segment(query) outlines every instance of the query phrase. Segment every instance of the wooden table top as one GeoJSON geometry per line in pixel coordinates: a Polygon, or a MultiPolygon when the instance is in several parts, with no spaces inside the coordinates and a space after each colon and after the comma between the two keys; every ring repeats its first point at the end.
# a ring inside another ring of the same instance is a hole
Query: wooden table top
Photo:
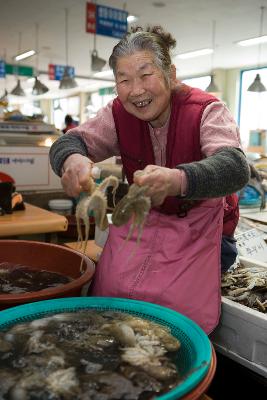
{"type": "Polygon", "coordinates": [[[60,215],[56,213],[37,207],[27,203],[23,203],[25,204],[25,210],[15,211],[11,214],[6,214],[0,217],[0,237],[13,236],[28,234],[35,234],[57,232],[62,231],[66,231],[68,226],[68,222],[65,216],[60,215]]]}
{"type": "MultiPolygon", "coordinates": [[[[86,248],[85,253],[92,261],[97,262],[102,251],[102,248],[97,245],[96,245],[94,240],[88,240],[86,248]]],[[[64,245],[78,251],[82,252],[82,246],[77,242],[67,242],[69,243],[64,243],[64,245]]]]}

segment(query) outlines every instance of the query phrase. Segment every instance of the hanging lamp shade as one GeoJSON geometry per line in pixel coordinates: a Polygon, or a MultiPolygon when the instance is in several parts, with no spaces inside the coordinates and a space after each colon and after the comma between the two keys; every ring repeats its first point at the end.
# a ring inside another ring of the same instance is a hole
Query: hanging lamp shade
{"type": "Polygon", "coordinates": [[[248,88],[247,90],[251,92],[262,92],[266,91],[266,88],[261,81],[260,74],[256,74],[256,76],[253,82],[248,88]]]}
{"type": "Polygon", "coordinates": [[[74,78],[69,75],[68,67],[66,66],[64,70],[64,72],[62,78],[60,82],[59,89],[69,89],[77,87],[77,83],[74,78]]]}
{"type": "Polygon", "coordinates": [[[106,62],[105,60],[99,57],[98,58],[98,53],[96,49],[95,48],[92,52],[91,59],[91,70],[95,72],[103,71],[102,70],[104,66],[105,66],[106,62]]]}
{"type": "Polygon", "coordinates": [[[61,110],[59,111],[63,111],[61,106],[60,103],[60,99],[59,101],[58,99],[54,101],[54,111],[61,110]]]}
{"type": "Polygon", "coordinates": [[[41,95],[49,91],[49,88],[41,82],[40,81],[36,76],[35,78],[35,82],[32,90],[32,94],[35,95],[41,95]]]}
{"type": "Polygon", "coordinates": [[[16,86],[14,88],[10,93],[10,94],[18,96],[25,96],[25,93],[21,86],[20,80],[18,78],[16,86]]]}
{"type": "Polygon", "coordinates": [[[7,102],[8,100],[7,95],[8,97],[8,93],[6,89],[5,89],[4,93],[0,98],[0,102],[7,102]]]}
{"type": "MultiPolygon", "coordinates": [[[[260,75],[261,74],[257,73],[255,78],[251,85],[248,87],[247,91],[254,92],[258,92],[258,93],[266,91],[266,87],[262,84],[261,80],[260,75]]],[[[259,8],[261,9],[260,20],[259,37],[262,37],[263,35],[263,26],[264,12],[265,8],[266,7],[262,6],[259,8]]],[[[262,43],[259,43],[258,52],[258,68],[260,67],[261,53],[261,49],[262,43]]]]}
{"type": "Polygon", "coordinates": [[[74,88],[78,86],[77,83],[74,78],[70,74],[68,64],[68,10],[66,7],[65,12],[65,46],[66,62],[66,66],[65,66],[63,75],[60,81],[59,89],[70,89],[74,88]]]}
{"type": "Polygon", "coordinates": [[[205,90],[206,92],[211,93],[215,93],[219,92],[219,88],[217,86],[214,81],[214,76],[212,73],[211,78],[211,80],[209,85],[208,86],[205,90]]]}
{"type": "Polygon", "coordinates": [[[37,23],[35,26],[35,33],[36,43],[35,48],[36,60],[36,64],[35,81],[34,85],[32,89],[32,95],[41,95],[49,91],[49,88],[38,79],[39,71],[39,26],[37,23]]]}
{"type": "Polygon", "coordinates": [[[212,22],[212,47],[213,51],[211,54],[211,78],[210,83],[206,89],[205,90],[206,92],[211,93],[218,93],[219,91],[219,89],[215,83],[214,78],[214,74],[212,73],[213,69],[214,55],[215,49],[215,45],[216,27],[216,22],[214,19],[212,22]]]}
{"type": "MultiPolygon", "coordinates": [[[[21,86],[20,79],[18,77],[18,69],[19,65],[17,62],[16,67],[17,84],[16,85],[10,93],[11,95],[22,96],[26,96],[25,92],[24,91],[21,86]]],[[[19,33],[18,50],[18,54],[22,53],[21,52],[21,37],[22,35],[20,31],[19,33]]]]}

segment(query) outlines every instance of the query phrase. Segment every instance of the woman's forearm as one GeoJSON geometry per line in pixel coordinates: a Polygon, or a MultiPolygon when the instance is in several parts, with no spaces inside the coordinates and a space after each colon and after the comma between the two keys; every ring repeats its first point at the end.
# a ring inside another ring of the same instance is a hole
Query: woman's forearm
{"type": "Polygon", "coordinates": [[[67,157],[71,155],[76,153],[80,154],[84,156],[88,156],[87,148],[84,142],[80,137],[66,134],[67,135],[62,136],[52,145],[49,153],[50,161],[53,171],[59,176],[61,176],[63,164],[67,157]]]}
{"type": "Polygon", "coordinates": [[[185,197],[188,199],[199,199],[221,197],[236,192],[246,185],[249,179],[249,167],[245,156],[241,150],[233,147],[225,147],[213,155],[202,160],[201,161],[178,165],[177,168],[184,170],[187,178],[187,194],[185,197]]]}

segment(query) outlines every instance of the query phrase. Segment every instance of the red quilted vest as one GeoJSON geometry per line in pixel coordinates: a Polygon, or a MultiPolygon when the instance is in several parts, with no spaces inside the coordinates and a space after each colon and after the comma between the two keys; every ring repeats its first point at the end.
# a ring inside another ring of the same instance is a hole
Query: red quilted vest
{"type": "MultiPolygon", "coordinates": [[[[171,113],[167,139],[166,156],[166,167],[173,168],[178,165],[184,163],[202,160],[200,145],[200,124],[203,112],[207,105],[217,100],[215,97],[196,88],[192,88],[186,85],[181,85],[178,90],[174,91],[171,98],[171,113]]],[[[129,184],[133,183],[133,173],[137,170],[142,170],[146,165],[155,164],[153,149],[149,131],[148,123],[139,119],[127,112],[118,98],[113,101],[113,106],[112,110],[118,138],[123,166],[129,184]]],[[[195,202],[179,199],[176,197],[167,197],[162,206],[160,206],[159,211],[168,214],[176,214],[180,216],[185,216],[187,210],[194,206],[195,202]]]]}

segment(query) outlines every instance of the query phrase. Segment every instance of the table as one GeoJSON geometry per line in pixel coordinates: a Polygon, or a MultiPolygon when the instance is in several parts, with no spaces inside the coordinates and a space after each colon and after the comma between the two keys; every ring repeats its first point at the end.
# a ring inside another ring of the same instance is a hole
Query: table
{"type": "Polygon", "coordinates": [[[32,234],[50,234],[54,232],[66,231],[68,226],[68,222],[65,216],[60,215],[56,213],[48,211],[39,207],[27,203],[23,203],[25,204],[25,210],[15,211],[11,214],[6,214],[0,217],[0,238],[3,237],[23,235],[32,234]]]}
{"type": "MultiPolygon", "coordinates": [[[[97,245],[96,245],[94,240],[88,240],[86,248],[85,253],[92,261],[97,262],[99,259],[99,257],[103,249],[97,245]]],[[[74,242],[65,242],[64,245],[71,248],[72,249],[82,252],[83,245],[81,246],[80,247],[80,243],[74,242]]]]}

